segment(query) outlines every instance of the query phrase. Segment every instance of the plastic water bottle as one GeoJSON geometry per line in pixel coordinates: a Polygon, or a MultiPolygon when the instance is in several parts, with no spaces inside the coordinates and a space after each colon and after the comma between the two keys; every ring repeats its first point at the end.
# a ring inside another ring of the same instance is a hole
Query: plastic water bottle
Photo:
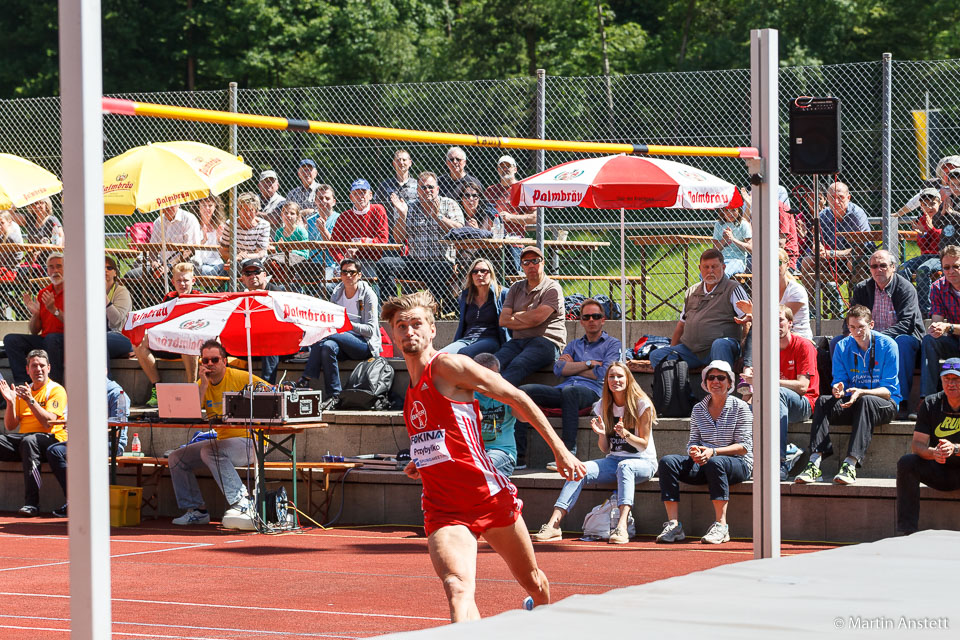
{"type": "Polygon", "coordinates": [[[131,448],[130,455],[139,457],[143,456],[141,442],[139,438],[138,433],[134,433],[131,442],[131,448]]]}
{"type": "Polygon", "coordinates": [[[492,238],[499,240],[504,238],[504,230],[502,221],[499,213],[495,215],[492,225],[492,238]]]}

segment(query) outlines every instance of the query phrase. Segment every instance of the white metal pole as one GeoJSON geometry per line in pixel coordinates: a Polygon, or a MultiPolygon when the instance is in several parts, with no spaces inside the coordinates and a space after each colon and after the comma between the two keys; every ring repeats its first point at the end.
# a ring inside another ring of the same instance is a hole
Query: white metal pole
{"type": "Polygon", "coordinates": [[[59,31],[62,153],[63,165],[65,252],[65,304],[66,310],[65,357],[69,410],[69,469],[68,473],[71,637],[77,640],[107,639],[111,637],[111,603],[108,469],[104,461],[108,450],[106,396],[106,342],[103,283],[104,227],[102,185],[103,140],[102,121],[101,6],[99,0],[61,0],[59,4],[59,31]]]}
{"type": "Polygon", "coordinates": [[[753,364],[754,368],[753,481],[753,545],[755,558],[780,557],[779,408],[779,337],[778,330],[779,284],[778,259],[779,213],[777,199],[779,156],[778,121],[778,31],[770,29],[751,30],[751,144],[758,148],[762,159],[760,184],[753,187],[753,261],[754,287],[753,364]]]}

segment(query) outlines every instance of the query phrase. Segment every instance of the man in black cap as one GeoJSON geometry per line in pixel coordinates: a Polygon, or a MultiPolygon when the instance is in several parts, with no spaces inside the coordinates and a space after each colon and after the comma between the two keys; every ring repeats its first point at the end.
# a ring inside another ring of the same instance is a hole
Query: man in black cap
{"type": "MultiPolygon", "coordinates": [[[[269,277],[260,258],[249,258],[240,263],[240,280],[245,290],[252,291],[258,290],[275,291],[285,291],[286,287],[269,282],[269,277]]],[[[262,356],[261,371],[262,377],[273,385],[276,381],[276,372],[279,362],[279,355],[262,356]]]]}
{"type": "Polygon", "coordinates": [[[920,406],[911,447],[912,453],[905,455],[898,460],[896,483],[897,488],[896,535],[907,535],[919,530],[920,482],[938,491],[952,491],[960,488],[960,358],[950,358],[943,363],[940,375],[944,391],[927,396],[920,406]]]}
{"type": "Polygon", "coordinates": [[[526,377],[541,369],[553,366],[566,342],[565,309],[563,292],[559,284],[545,275],[543,253],[537,246],[527,246],[521,251],[520,264],[526,278],[512,285],[504,302],[498,323],[511,332],[511,339],[502,346],[495,355],[501,364],[501,376],[515,386],[519,386],[526,377]]]}

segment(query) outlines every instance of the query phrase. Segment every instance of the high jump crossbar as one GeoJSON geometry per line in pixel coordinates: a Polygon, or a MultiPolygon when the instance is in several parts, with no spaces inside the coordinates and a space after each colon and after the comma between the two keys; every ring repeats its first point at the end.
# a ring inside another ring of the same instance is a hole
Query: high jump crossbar
{"type": "Polygon", "coordinates": [[[542,150],[608,154],[725,157],[749,159],[760,158],[756,147],[713,147],[681,146],[529,139],[390,128],[347,124],[182,107],[103,97],[102,108],[105,113],[132,116],[140,116],[259,128],[351,137],[493,148],[542,150]]]}

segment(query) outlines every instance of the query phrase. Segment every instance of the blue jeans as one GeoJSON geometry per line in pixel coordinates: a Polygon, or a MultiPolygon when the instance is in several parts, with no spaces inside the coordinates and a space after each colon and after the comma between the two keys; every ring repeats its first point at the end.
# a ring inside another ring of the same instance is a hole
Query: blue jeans
{"type": "MultiPolygon", "coordinates": [[[[538,384],[522,385],[521,390],[528,394],[536,405],[542,408],[561,408],[561,438],[564,444],[572,453],[576,453],[576,444],[579,421],[579,411],[591,406],[599,400],[599,396],[594,390],[582,385],[574,384],[569,384],[563,387],[556,387],[538,384]]],[[[515,433],[518,457],[525,457],[527,446],[527,432],[529,424],[518,419],[515,426],[515,433]]]]}
{"type": "Polygon", "coordinates": [[[661,501],[666,502],[678,502],[680,494],[680,481],[693,485],[708,485],[711,501],[729,501],[729,487],[749,479],[752,473],[752,467],[740,456],[718,455],[710,458],[704,466],[697,465],[688,455],[670,454],[660,459],[658,471],[661,491],[661,501]]]}
{"type": "Polygon", "coordinates": [[[516,387],[526,378],[533,373],[553,365],[559,356],[559,346],[544,337],[531,337],[533,338],[513,339],[505,343],[495,354],[500,364],[501,376],[516,387]]]}
{"type": "Polygon", "coordinates": [[[906,261],[897,272],[909,280],[916,273],[916,288],[918,296],[918,302],[921,313],[925,316],[929,316],[931,309],[930,293],[931,289],[931,273],[941,269],[941,262],[939,256],[935,254],[923,254],[906,261]]]}
{"type": "Polygon", "coordinates": [[[609,455],[604,458],[585,462],[587,473],[582,479],[566,481],[554,506],[568,513],[577,501],[584,485],[588,483],[605,483],[617,481],[617,505],[634,505],[635,484],[648,481],[657,472],[657,464],[654,460],[609,455]]]}
{"type": "Polygon", "coordinates": [[[247,497],[247,490],[234,467],[252,465],[255,459],[253,439],[246,437],[234,437],[232,438],[205,440],[180,447],[170,454],[168,460],[171,478],[178,506],[183,509],[200,508],[205,503],[193,470],[207,466],[224,495],[228,505],[234,505],[247,497]]]}
{"type": "Polygon", "coordinates": [[[685,361],[692,367],[702,367],[714,360],[722,360],[728,362],[732,368],[740,354],[740,343],[736,339],[724,337],[713,341],[708,359],[702,360],[687,347],[681,343],[673,346],[661,347],[650,353],[650,365],[655,368],[662,361],[666,359],[681,359],[685,361]]]}
{"type": "Polygon", "coordinates": [[[463,339],[457,340],[438,350],[445,353],[461,354],[472,358],[481,353],[496,353],[500,348],[500,341],[496,338],[489,337],[477,339],[463,339]]]}
{"type": "Polygon", "coordinates": [[[935,338],[929,334],[925,334],[921,343],[922,360],[921,365],[921,395],[925,396],[937,393],[940,382],[940,360],[960,356],[960,341],[956,335],[944,335],[939,338],[935,338]]]}
{"type": "Polygon", "coordinates": [[[783,461],[786,456],[786,448],[788,441],[788,425],[792,422],[800,422],[810,418],[812,411],[811,403],[803,396],[794,391],[780,386],[780,457],[783,461]]]}
{"type": "Polygon", "coordinates": [[[515,466],[515,462],[508,452],[498,449],[486,449],[486,453],[493,463],[496,469],[508,477],[513,473],[515,466]]]}
{"type": "Polygon", "coordinates": [[[305,377],[314,378],[319,377],[322,369],[323,376],[325,397],[329,398],[340,394],[342,389],[338,364],[339,360],[364,360],[372,356],[369,344],[359,336],[352,332],[334,334],[325,338],[311,346],[308,360],[305,366],[304,373],[305,377]]]}
{"type": "MultiPolygon", "coordinates": [[[[912,335],[902,334],[893,337],[897,345],[899,358],[899,367],[898,376],[902,400],[902,404],[906,406],[909,402],[910,394],[912,388],[914,372],[917,362],[917,356],[921,349],[921,342],[912,335]]],[[[840,335],[831,339],[829,346],[831,357],[839,340],[846,336],[840,335]]],[[[937,376],[939,376],[939,364],[938,366],[937,376]]],[[[935,393],[935,389],[929,393],[935,393]]]]}

